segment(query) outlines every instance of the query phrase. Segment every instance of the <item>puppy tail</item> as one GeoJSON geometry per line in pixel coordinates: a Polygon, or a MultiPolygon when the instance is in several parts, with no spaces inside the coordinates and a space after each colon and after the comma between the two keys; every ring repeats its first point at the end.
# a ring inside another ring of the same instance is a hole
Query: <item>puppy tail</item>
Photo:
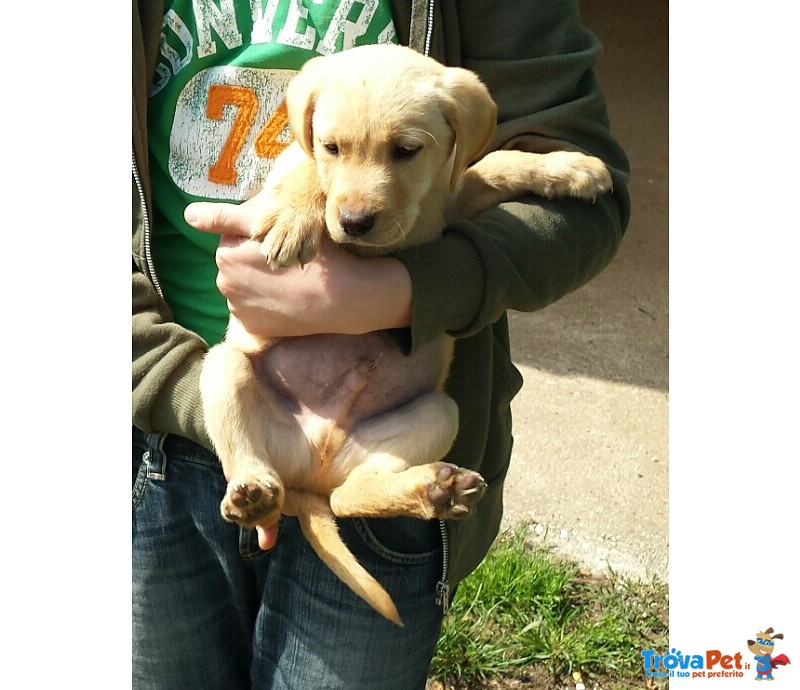
{"type": "Polygon", "coordinates": [[[320,558],[346,585],[384,617],[402,627],[403,624],[395,605],[390,596],[371,574],[361,565],[342,540],[327,498],[319,495],[297,490],[286,490],[286,501],[289,509],[284,512],[297,515],[302,530],[314,550],[320,558]]]}

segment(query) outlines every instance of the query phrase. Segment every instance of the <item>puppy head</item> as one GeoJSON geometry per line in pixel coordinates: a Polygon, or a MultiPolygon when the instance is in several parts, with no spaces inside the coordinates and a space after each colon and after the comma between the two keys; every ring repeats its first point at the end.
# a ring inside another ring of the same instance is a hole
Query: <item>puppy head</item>
{"type": "Polygon", "coordinates": [[[469,163],[476,159],[487,145],[495,129],[496,107],[483,83],[470,71],[447,67],[400,45],[365,46],[309,61],[291,83],[287,96],[287,108],[295,137],[305,152],[316,160],[319,177],[327,196],[326,217],[329,233],[336,242],[356,246],[361,253],[383,254],[403,245],[418,244],[434,238],[441,230],[443,205],[469,163]]]}

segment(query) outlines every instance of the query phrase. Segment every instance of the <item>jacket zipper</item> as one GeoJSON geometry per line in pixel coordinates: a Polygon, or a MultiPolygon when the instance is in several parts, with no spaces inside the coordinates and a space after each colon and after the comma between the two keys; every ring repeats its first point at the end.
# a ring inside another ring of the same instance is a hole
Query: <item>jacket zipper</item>
{"type": "Polygon", "coordinates": [[[151,252],[151,234],[149,218],[143,187],[136,163],[135,154],[132,150],[132,172],[139,196],[143,222],[143,230],[144,236],[143,240],[145,265],[147,270],[148,276],[158,292],[159,296],[163,298],[163,293],[155,271],[154,264],[151,252]]]}
{"type": "Polygon", "coordinates": [[[424,55],[430,58],[430,52],[433,30],[434,8],[435,0],[429,0],[427,22],[424,46],[424,55]]]}
{"type": "Polygon", "coordinates": [[[442,541],[442,556],[443,560],[442,571],[442,576],[436,587],[436,593],[435,602],[437,606],[441,606],[443,611],[443,615],[447,614],[450,603],[450,586],[448,582],[449,560],[449,538],[446,527],[445,521],[440,519],[439,524],[442,541]]]}
{"type": "MultiPolygon", "coordinates": [[[[439,524],[442,542],[442,575],[440,581],[437,583],[435,593],[435,604],[442,607],[443,615],[447,614],[450,603],[450,586],[448,582],[450,553],[449,542],[449,538],[446,527],[445,521],[440,519],[439,524]]],[[[423,55],[430,57],[430,53],[433,30],[434,10],[435,0],[429,0],[423,55]]]]}

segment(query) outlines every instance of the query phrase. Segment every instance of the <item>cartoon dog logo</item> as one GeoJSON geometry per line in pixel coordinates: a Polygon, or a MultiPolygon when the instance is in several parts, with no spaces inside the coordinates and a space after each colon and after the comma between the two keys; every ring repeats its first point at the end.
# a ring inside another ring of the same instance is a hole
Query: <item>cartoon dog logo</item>
{"type": "Polygon", "coordinates": [[[774,639],[783,639],[784,635],[781,633],[774,633],[772,627],[768,627],[765,631],[757,633],[757,640],[747,640],[748,650],[755,655],[754,657],[757,662],[756,672],[757,671],[756,680],[774,680],[772,673],[773,669],[779,666],[786,665],[791,663],[788,657],[783,654],[773,658],[772,653],[774,650],[774,639]]]}

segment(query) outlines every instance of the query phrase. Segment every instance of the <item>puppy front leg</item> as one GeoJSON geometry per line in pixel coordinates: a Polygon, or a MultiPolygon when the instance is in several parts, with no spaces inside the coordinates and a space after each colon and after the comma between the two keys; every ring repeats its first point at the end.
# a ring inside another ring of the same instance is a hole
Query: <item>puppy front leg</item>
{"type": "Polygon", "coordinates": [[[250,238],[261,242],[261,252],[270,268],[277,269],[310,262],[317,254],[320,242],[325,230],[325,196],[320,185],[314,161],[297,146],[287,148],[283,155],[287,157],[273,174],[278,173],[257,196],[263,201],[264,212],[250,238]]]}
{"type": "Polygon", "coordinates": [[[599,194],[612,189],[612,179],[604,163],[600,159],[579,152],[559,151],[542,154],[510,150],[499,150],[488,154],[465,172],[462,186],[455,201],[454,208],[457,217],[469,219],[492,206],[525,193],[533,193],[548,199],[556,197],[574,197],[593,201],[599,194]]]}
{"type": "Polygon", "coordinates": [[[278,520],[285,495],[283,483],[267,459],[267,427],[263,396],[247,355],[226,341],[210,349],[203,366],[200,383],[206,426],[229,482],[221,506],[221,514],[225,520],[249,527],[272,524],[278,520]]]}

